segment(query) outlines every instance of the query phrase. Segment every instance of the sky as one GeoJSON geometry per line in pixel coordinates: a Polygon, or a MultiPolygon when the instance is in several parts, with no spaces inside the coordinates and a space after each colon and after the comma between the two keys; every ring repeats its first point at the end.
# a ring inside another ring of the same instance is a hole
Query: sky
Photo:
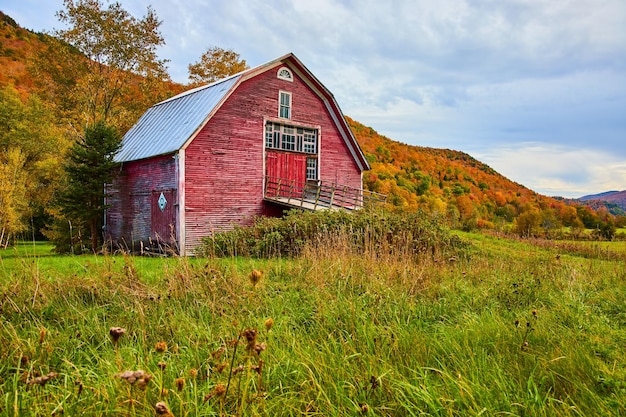
{"type": "MultiPolygon", "coordinates": [[[[138,19],[144,16],[150,5],[162,23],[160,29],[166,44],[158,50],[159,58],[169,60],[168,69],[173,81],[188,84],[187,66],[198,61],[207,48],[215,46],[236,51],[252,68],[291,52],[333,93],[344,114],[396,141],[413,145],[458,150],[469,154],[510,179],[546,196],[578,197],[612,190],[626,190],[626,0],[205,0],[119,0],[123,8],[138,19]]],[[[64,28],[54,13],[64,8],[62,0],[0,0],[0,8],[21,26],[41,33],[64,28]]]]}

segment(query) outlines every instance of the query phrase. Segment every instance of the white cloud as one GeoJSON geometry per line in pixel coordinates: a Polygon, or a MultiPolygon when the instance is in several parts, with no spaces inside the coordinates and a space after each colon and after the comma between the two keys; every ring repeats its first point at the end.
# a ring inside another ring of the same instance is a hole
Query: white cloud
{"type": "Polygon", "coordinates": [[[487,164],[506,177],[516,182],[524,184],[534,184],[533,189],[542,194],[555,196],[576,197],[611,190],[622,190],[626,188],[626,161],[616,157],[610,153],[589,149],[572,148],[560,145],[541,143],[521,143],[513,145],[498,146],[488,152],[472,155],[487,164]]]}

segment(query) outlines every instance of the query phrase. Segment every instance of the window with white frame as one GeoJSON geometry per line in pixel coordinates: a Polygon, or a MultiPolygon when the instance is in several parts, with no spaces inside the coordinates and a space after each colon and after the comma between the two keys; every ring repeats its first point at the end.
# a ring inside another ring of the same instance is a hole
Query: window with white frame
{"type": "Polygon", "coordinates": [[[310,154],[317,154],[318,132],[316,129],[290,126],[268,121],[265,126],[265,146],[269,149],[278,149],[305,153],[310,154]]]}
{"type": "Polygon", "coordinates": [[[293,82],[293,78],[292,74],[290,70],[284,67],[282,67],[278,70],[277,77],[280,79],[288,81],[293,82]]]}
{"type": "Polygon", "coordinates": [[[312,157],[308,157],[306,163],[306,179],[309,180],[314,180],[318,179],[317,170],[317,158],[312,157]]]}
{"type": "Polygon", "coordinates": [[[296,139],[295,130],[293,127],[283,126],[282,128],[281,149],[285,150],[294,151],[296,150],[296,139]]]}
{"type": "Polygon", "coordinates": [[[265,127],[265,147],[268,148],[274,148],[274,137],[273,126],[275,126],[271,123],[267,123],[265,127]]]}
{"type": "Polygon", "coordinates": [[[279,117],[287,119],[291,119],[291,93],[281,91],[279,94],[279,117]]]}

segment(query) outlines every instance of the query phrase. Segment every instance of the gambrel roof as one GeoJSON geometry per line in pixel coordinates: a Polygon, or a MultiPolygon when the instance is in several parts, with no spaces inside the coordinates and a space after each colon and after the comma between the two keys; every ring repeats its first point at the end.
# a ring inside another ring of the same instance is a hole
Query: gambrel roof
{"type": "Polygon", "coordinates": [[[371,169],[332,94],[292,53],[277,59],[210,84],[193,89],[156,104],[146,111],[135,125],[124,135],[122,147],[115,157],[116,162],[133,161],[177,152],[188,144],[243,81],[280,65],[285,65],[300,76],[307,84],[323,101],[361,171],[371,169]]]}

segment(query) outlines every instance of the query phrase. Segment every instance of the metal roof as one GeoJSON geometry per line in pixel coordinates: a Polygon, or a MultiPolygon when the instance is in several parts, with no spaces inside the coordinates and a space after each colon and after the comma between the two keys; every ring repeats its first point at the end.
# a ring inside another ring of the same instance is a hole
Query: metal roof
{"type": "Polygon", "coordinates": [[[361,170],[369,170],[370,166],[347,123],[333,95],[293,54],[286,55],[252,69],[247,70],[211,84],[190,90],[159,103],[148,109],[135,125],[124,135],[122,147],[115,157],[116,162],[133,161],[173,153],[181,149],[197,132],[225,98],[236,86],[241,81],[281,64],[287,64],[294,69],[321,99],[325,102],[331,117],[337,125],[348,148],[361,170]]]}
{"type": "Polygon", "coordinates": [[[242,74],[240,73],[212,84],[196,88],[180,94],[157,104],[146,111],[139,120],[124,136],[122,143],[122,147],[115,157],[116,162],[132,161],[175,152],[179,150],[192,136],[237,82],[242,74]]]}

